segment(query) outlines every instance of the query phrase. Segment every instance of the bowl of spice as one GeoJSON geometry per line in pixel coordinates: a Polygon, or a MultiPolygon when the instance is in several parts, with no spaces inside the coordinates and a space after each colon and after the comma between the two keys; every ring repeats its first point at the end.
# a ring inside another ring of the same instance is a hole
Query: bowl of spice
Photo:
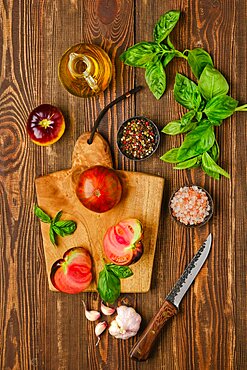
{"type": "Polygon", "coordinates": [[[171,215],[173,219],[181,225],[191,228],[193,227],[205,225],[213,215],[213,201],[211,196],[206,190],[199,186],[195,185],[188,186],[184,186],[175,191],[170,199],[169,206],[169,210],[171,215]]]}
{"type": "Polygon", "coordinates": [[[123,122],[118,131],[117,136],[117,145],[119,150],[123,155],[129,159],[133,160],[138,161],[144,160],[148,158],[157,150],[160,140],[160,134],[158,129],[154,122],[147,118],[142,116],[135,116],[123,122]]]}

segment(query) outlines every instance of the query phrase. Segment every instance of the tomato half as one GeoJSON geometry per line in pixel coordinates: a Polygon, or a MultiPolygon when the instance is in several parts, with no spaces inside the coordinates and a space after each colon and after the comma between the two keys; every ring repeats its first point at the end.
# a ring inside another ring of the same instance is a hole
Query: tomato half
{"type": "Polygon", "coordinates": [[[51,281],[55,288],[63,292],[71,294],[75,294],[83,291],[90,285],[92,278],[92,263],[90,254],[85,248],[81,247],[70,248],[63,256],[63,259],[60,259],[53,264],[50,275],[51,281]]]}
{"type": "Polygon", "coordinates": [[[106,233],[104,237],[103,244],[105,253],[109,260],[118,265],[129,265],[134,263],[138,261],[141,257],[143,253],[143,245],[142,241],[143,235],[142,226],[139,220],[135,219],[128,219],[122,221],[118,224],[109,228],[106,233]]]}

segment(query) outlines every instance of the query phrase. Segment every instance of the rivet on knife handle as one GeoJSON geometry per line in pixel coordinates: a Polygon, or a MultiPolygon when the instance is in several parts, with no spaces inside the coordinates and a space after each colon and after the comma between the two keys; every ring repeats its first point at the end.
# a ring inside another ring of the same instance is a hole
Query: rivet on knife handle
{"type": "Polygon", "coordinates": [[[166,300],[165,300],[163,304],[157,314],[153,318],[147,327],[142,334],[138,341],[132,349],[130,353],[131,358],[139,361],[143,361],[147,359],[156,339],[158,335],[165,323],[177,313],[177,308],[173,304],[166,300]]]}

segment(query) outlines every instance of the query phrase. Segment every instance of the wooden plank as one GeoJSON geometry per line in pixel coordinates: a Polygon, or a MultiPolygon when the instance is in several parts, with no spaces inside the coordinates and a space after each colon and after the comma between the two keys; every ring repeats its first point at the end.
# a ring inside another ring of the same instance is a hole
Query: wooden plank
{"type": "MultiPolygon", "coordinates": [[[[163,255],[168,267],[162,277],[164,292],[168,289],[190,259],[210,230],[214,234],[214,239],[212,251],[208,261],[182,305],[181,312],[162,335],[156,354],[163,353],[165,360],[155,357],[150,360],[149,366],[156,367],[169,363],[168,369],[231,369],[236,368],[235,346],[237,341],[234,312],[239,306],[235,299],[234,285],[235,281],[235,261],[239,236],[233,231],[240,226],[235,216],[236,212],[235,205],[228,201],[234,195],[240,200],[233,189],[237,187],[243,189],[236,177],[230,181],[223,179],[218,182],[208,178],[199,170],[177,172],[172,170],[170,165],[160,162],[157,157],[172,147],[180,145],[181,138],[164,136],[157,156],[142,166],[145,172],[156,172],[166,177],[169,185],[168,194],[184,183],[195,183],[204,187],[212,194],[216,204],[216,210],[212,221],[202,229],[187,230],[181,231],[178,226],[171,221],[166,210],[161,215],[161,222],[157,246],[156,255],[163,255]],[[164,249],[164,237],[164,235],[169,235],[164,249]]],[[[235,68],[237,50],[234,45],[228,54],[223,53],[235,39],[236,15],[237,2],[225,3],[221,8],[219,2],[195,1],[188,7],[186,1],[181,4],[182,15],[178,25],[173,32],[171,38],[178,50],[196,47],[203,47],[211,53],[216,65],[231,83],[233,97],[237,98],[235,68]]],[[[167,67],[168,81],[168,90],[161,103],[157,103],[149,91],[145,91],[146,97],[136,97],[137,114],[145,106],[144,101],[149,102],[146,106],[145,114],[159,124],[161,129],[165,123],[180,116],[184,112],[174,100],[172,88],[176,71],[193,78],[185,61],[176,60],[167,67]]],[[[168,0],[164,10],[156,0],[144,7],[141,0],[137,4],[136,9],[140,22],[136,22],[137,41],[150,40],[153,25],[162,13],[172,8],[180,8],[180,3],[168,0]]],[[[230,171],[234,177],[237,165],[235,143],[241,141],[241,135],[239,131],[238,141],[233,140],[232,145],[228,145],[230,138],[236,138],[236,114],[216,131],[222,152],[220,158],[222,165],[230,171]]],[[[238,289],[242,292],[244,273],[243,262],[239,263],[243,270],[238,270],[240,283],[238,289]]],[[[140,83],[144,83],[144,73],[139,69],[136,76],[140,83]]],[[[156,259],[158,271],[164,271],[163,261],[156,259]]],[[[155,312],[159,303],[158,297],[162,288],[158,287],[157,302],[149,317],[155,312]]],[[[167,208],[168,196],[164,203],[167,208]]],[[[242,61],[247,57],[242,54],[242,61]]],[[[244,123],[242,118],[242,129],[244,123]]]]}

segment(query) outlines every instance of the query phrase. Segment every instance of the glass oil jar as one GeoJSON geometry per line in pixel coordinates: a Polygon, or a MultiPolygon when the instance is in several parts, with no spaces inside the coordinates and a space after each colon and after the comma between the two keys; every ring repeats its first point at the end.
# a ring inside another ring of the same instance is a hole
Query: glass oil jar
{"type": "Polygon", "coordinates": [[[107,53],[97,45],[82,43],[70,47],[63,55],[60,61],[58,73],[60,81],[67,91],[73,95],[85,98],[94,96],[105,90],[108,86],[112,77],[112,65],[107,53]]]}

